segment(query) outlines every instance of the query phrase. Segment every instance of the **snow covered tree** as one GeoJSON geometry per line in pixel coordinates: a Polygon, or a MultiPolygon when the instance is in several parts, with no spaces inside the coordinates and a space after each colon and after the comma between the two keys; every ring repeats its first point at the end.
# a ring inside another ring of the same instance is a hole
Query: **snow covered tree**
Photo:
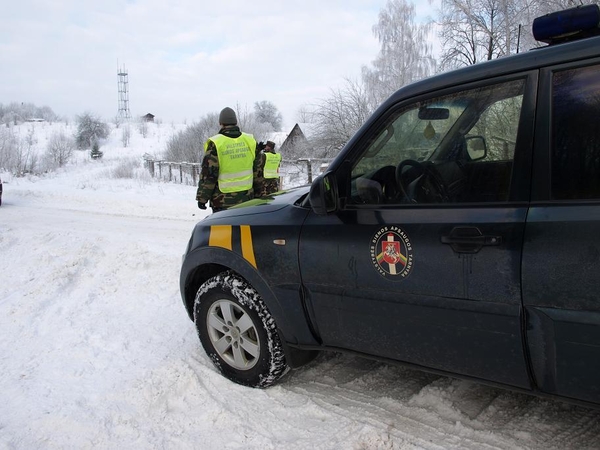
{"type": "Polygon", "coordinates": [[[372,63],[373,68],[363,67],[362,76],[366,91],[371,97],[370,104],[377,105],[402,86],[431,75],[435,69],[435,61],[432,55],[432,49],[429,43],[429,37],[431,30],[431,24],[415,24],[415,6],[406,0],[389,0],[384,9],[380,11],[378,23],[373,26],[373,31],[382,46],[376,59],[372,63]]]}
{"type": "Polygon", "coordinates": [[[256,121],[259,123],[267,123],[271,125],[274,131],[281,131],[282,127],[282,116],[275,105],[268,101],[262,101],[260,102],[255,102],[254,107],[254,113],[256,117],[256,121]]]}
{"type": "Polygon", "coordinates": [[[347,79],[343,87],[331,90],[331,95],[317,105],[310,115],[315,128],[314,157],[333,157],[367,119],[381,102],[388,98],[391,94],[404,85],[430,75],[434,70],[435,64],[428,41],[431,24],[415,24],[415,6],[405,0],[389,0],[385,8],[380,11],[378,23],[373,26],[373,31],[381,45],[381,50],[371,66],[362,68],[362,81],[354,81],[347,79]]]}
{"type": "Polygon", "coordinates": [[[60,119],[49,106],[38,107],[31,103],[25,103],[13,102],[7,105],[0,104],[0,121],[8,126],[8,125],[12,124],[16,125],[25,121],[28,119],[42,119],[48,122],[52,122],[60,119]]]}
{"type": "Polygon", "coordinates": [[[77,148],[82,149],[87,149],[91,147],[94,142],[101,139],[105,139],[109,136],[110,130],[107,124],[101,121],[100,118],[88,112],[76,117],[77,125],[77,131],[75,135],[77,148]]]}

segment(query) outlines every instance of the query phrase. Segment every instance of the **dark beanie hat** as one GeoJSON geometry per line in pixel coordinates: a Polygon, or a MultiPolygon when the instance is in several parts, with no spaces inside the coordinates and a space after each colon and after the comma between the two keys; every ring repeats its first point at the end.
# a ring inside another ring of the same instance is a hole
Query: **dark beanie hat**
{"type": "Polygon", "coordinates": [[[219,123],[222,125],[237,125],[237,118],[235,112],[232,108],[228,107],[226,107],[220,112],[219,119],[219,123]]]}
{"type": "Polygon", "coordinates": [[[273,149],[275,148],[276,144],[272,141],[267,141],[266,144],[266,146],[268,146],[272,148],[273,149]]]}

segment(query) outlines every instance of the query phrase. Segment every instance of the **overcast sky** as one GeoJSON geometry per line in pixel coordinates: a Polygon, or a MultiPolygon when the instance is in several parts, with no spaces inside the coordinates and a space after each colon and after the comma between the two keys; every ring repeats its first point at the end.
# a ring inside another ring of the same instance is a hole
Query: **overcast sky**
{"type": "MultiPolygon", "coordinates": [[[[118,113],[117,67],[125,68],[128,73],[130,110],[133,116],[151,113],[164,122],[193,122],[210,112],[218,112],[223,106],[242,107],[251,111],[256,101],[267,100],[275,104],[283,116],[285,126],[296,123],[298,109],[304,104],[314,104],[327,97],[331,89],[343,84],[345,78],[358,79],[362,65],[369,65],[378,53],[379,45],[371,30],[387,0],[305,0],[301,2],[284,2],[277,0],[184,1],[144,0],[134,1],[112,0],[16,0],[3,3],[0,15],[0,103],[27,102],[51,107],[57,114],[71,118],[86,111],[110,120],[118,113]]],[[[416,0],[417,14],[423,18],[434,15],[434,8],[425,0],[416,0]]]]}

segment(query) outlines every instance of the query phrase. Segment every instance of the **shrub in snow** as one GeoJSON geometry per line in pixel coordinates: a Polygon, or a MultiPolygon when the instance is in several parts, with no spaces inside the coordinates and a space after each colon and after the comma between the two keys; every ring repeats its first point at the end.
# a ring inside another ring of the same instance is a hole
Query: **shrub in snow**
{"type": "Polygon", "coordinates": [[[134,158],[130,158],[122,161],[115,167],[111,170],[110,175],[111,178],[120,179],[133,179],[136,170],[140,165],[140,161],[134,158]]]}
{"type": "Polygon", "coordinates": [[[67,164],[73,155],[75,147],[75,143],[73,139],[62,132],[55,132],[48,140],[45,156],[51,167],[50,168],[62,167],[67,164]]]}

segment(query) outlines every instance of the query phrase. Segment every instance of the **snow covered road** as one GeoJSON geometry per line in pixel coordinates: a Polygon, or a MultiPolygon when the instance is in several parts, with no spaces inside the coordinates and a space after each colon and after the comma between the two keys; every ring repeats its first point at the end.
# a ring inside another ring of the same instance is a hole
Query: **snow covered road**
{"type": "Polygon", "coordinates": [[[86,183],[72,178],[16,180],[7,183],[0,212],[0,448],[25,449],[365,449],[600,449],[600,412],[341,354],[324,354],[304,368],[289,373],[276,387],[260,391],[235,385],[219,375],[205,355],[181,303],[178,283],[180,259],[194,223],[203,215],[195,208],[193,187],[153,183],[138,185],[89,175],[86,183]]]}

